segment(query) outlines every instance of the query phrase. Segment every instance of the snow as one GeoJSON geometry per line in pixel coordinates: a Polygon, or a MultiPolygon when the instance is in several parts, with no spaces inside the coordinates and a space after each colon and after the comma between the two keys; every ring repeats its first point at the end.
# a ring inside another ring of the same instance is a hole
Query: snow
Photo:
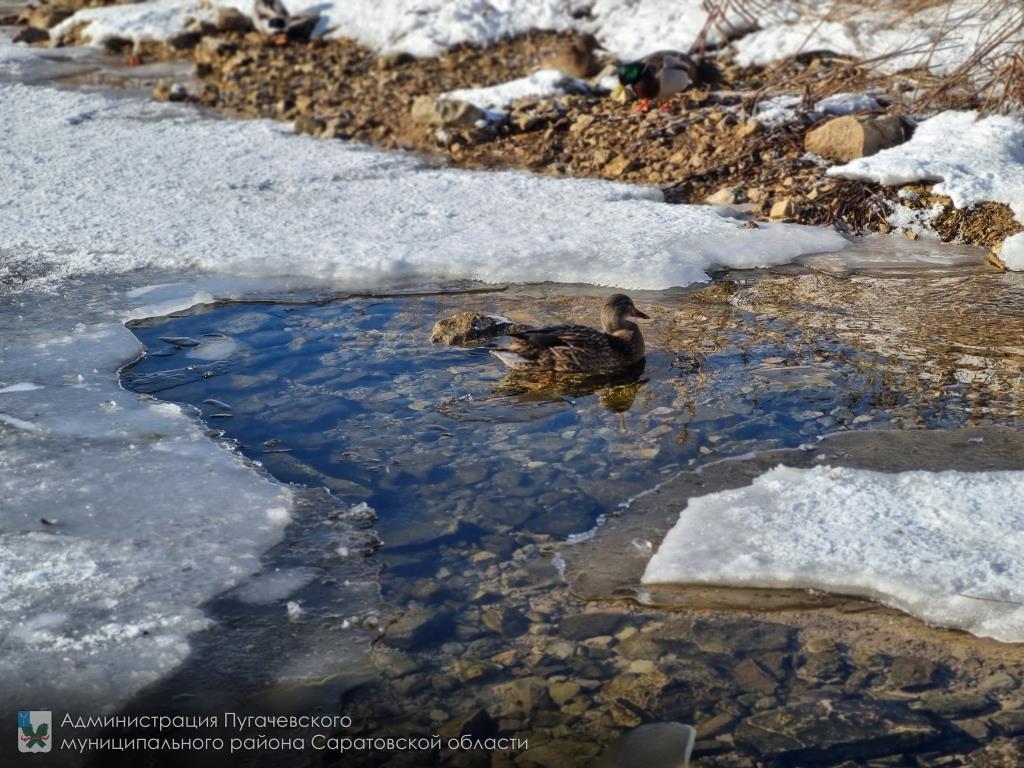
{"type": "Polygon", "coordinates": [[[830,115],[840,116],[865,111],[878,109],[880,105],[872,96],[864,93],[852,93],[844,92],[831,95],[817,102],[815,106],[815,111],[830,115]]]}
{"type": "Polygon", "coordinates": [[[558,70],[550,69],[541,69],[529,76],[486,87],[455,90],[442,94],[441,98],[464,101],[486,111],[504,112],[517,99],[528,97],[546,98],[565,95],[567,93],[589,90],[589,85],[573,78],[558,70]]]}
{"type": "Polygon", "coordinates": [[[1011,208],[1018,221],[1024,223],[1024,122],[1016,118],[1004,116],[991,116],[979,119],[976,112],[946,111],[919,124],[910,141],[896,147],[829,169],[828,175],[875,182],[888,186],[919,182],[937,182],[932,191],[950,197],[957,208],[966,208],[983,201],[1005,203],[1011,208]]]}
{"type": "MultiPolygon", "coordinates": [[[[459,44],[483,45],[535,29],[561,31],[573,29],[595,33],[608,49],[630,59],[664,48],[688,50],[697,39],[708,17],[701,0],[596,0],[591,9],[592,20],[574,18],[573,4],[562,0],[372,0],[328,0],[319,4],[302,0],[285,0],[286,7],[294,14],[316,12],[322,14],[314,36],[348,37],[377,52],[403,51],[418,56],[435,56],[448,47],[459,44]]],[[[151,0],[140,4],[83,9],[51,31],[58,38],[77,25],[84,23],[83,36],[95,44],[113,36],[135,41],[167,39],[186,30],[188,19],[211,20],[215,7],[232,7],[251,14],[252,0],[151,0]]],[[[730,30],[739,30],[747,23],[734,11],[729,17],[730,30]]],[[[722,36],[713,28],[708,37],[709,42],[719,42],[722,36]]]]}
{"type": "Polygon", "coordinates": [[[796,469],[780,466],[757,478],[750,486],[691,499],[647,566],[643,583],[696,583],[751,587],[807,588],[863,596],[910,613],[931,624],[963,629],[977,635],[1008,642],[1024,642],[1024,506],[1019,504],[1024,484],[1023,472],[904,472],[891,474],[843,468],[796,469]]]}
{"type": "Polygon", "coordinates": [[[1003,243],[999,256],[1008,269],[1018,271],[1024,271],[1024,233],[1019,233],[1006,239],[1003,243]]]}
{"type": "MultiPolygon", "coordinates": [[[[314,36],[347,37],[379,52],[402,51],[418,56],[435,56],[445,48],[459,43],[483,44],[536,29],[566,30],[575,24],[568,5],[560,0],[373,0],[329,0],[323,3],[311,3],[304,0],[284,0],[285,5],[292,14],[316,12],[322,15],[314,36]]],[[[150,0],[145,3],[84,9],[54,28],[52,35],[58,38],[79,23],[87,23],[83,35],[95,44],[113,36],[133,40],[165,40],[185,30],[188,19],[211,20],[216,7],[233,7],[251,15],[253,6],[251,0],[150,0]]]]}
{"type": "MultiPolygon", "coordinates": [[[[976,49],[992,32],[1014,23],[1022,13],[1019,4],[986,2],[982,0],[951,0],[907,15],[896,3],[889,10],[875,5],[859,9],[847,2],[838,13],[842,16],[837,21],[833,3],[810,4],[799,10],[787,2],[766,8],[758,20],[761,29],[733,42],[737,62],[743,65],[764,65],[805,52],[825,50],[866,60],[875,59],[884,72],[895,72],[926,67],[934,74],[949,73],[964,64],[976,49]]],[[[1019,35],[991,53],[1012,52],[1024,42],[1019,35]]]]}
{"type": "Polygon", "coordinates": [[[799,116],[803,99],[800,95],[784,94],[759,101],[755,115],[756,120],[767,127],[777,127],[793,121],[799,116]]]}
{"type": "MultiPolygon", "coordinates": [[[[607,49],[626,60],[635,59],[659,50],[669,49],[689,51],[698,38],[707,21],[708,16],[703,0],[595,0],[591,8],[596,34],[607,49]]],[[[732,35],[749,28],[749,24],[735,8],[735,4],[729,3],[726,9],[727,31],[732,35]]],[[[712,26],[707,37],[708,43],[718,43],[724,41],[720,31],[712,26]]]]}
{"type": "Polygon", "coordinates": [[[664,205],[660,190],[593,180],[566,180],[509,172],[473,172],[430,167],[415,158],[296,135],[279,122],[206,120],[186,108],[20,86],[0,86],[0,131],[8,151],[0,158],[0,248],[14,253],[0,268],[0,276],[30,273],[29,285],[39,286],[75,275],[125,272],[141,268],[192,269],[254,277],[293,275],[363,285],[417,275],[502,282],[579,282],[636,289],[660,289],[706,280],[706,270],[718,266],[747,267],[785,263],[804,253],[840,250],[846,242],[829,229],[772,223],[748,230],[721,212],[705,206],[664,205]]]}

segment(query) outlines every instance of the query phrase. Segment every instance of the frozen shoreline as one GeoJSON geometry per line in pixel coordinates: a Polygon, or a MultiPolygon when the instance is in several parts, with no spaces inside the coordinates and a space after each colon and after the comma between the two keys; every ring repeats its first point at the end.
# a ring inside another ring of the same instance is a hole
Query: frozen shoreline
{"type": "Polygon", "coordinates": [[[714,209],[663,205],[658,191],[600,182],[559,181],[520,174],[490,174],[432,169],[411,158],[297,136],[276,123],[214,121],[175,107],[39,87],[0,84],[0,127],[6,144],[0,171],[9,180],[0,209],[0,274],[7,291],[0,402],[4,433],[0,547],[5,556],[0,629],[10,646],[0,672],[9,695],[53,695],[58,687],[66,703],[104,701],[110,709],[176,667],[189,653],[188,635],[208,625],[200,604],[259,571],[259,555],[280,539],[289,518],[290,493],[205,437],[199,423],[177,406],[138,399],[119,388],[116,371],[142,351],[124,321],[181,310],[193,304],[291,289],[387,283],[425,273],[502,280],[561,280],[662,287],[705,279],[708,266],[783,263],[802,253],[842,249],[846,242],[830,231],[782,225],[747,231],[714,209]],[[594,230],[606,232],[605,242],[593,242],[594,230]],[[40,673],[60,668],[60,677],[40,673]]]}

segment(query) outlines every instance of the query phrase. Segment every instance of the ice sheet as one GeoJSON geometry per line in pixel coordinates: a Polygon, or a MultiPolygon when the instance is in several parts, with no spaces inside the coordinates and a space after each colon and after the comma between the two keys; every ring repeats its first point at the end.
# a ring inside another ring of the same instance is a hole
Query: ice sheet
{"type": "Polygon", "coordinates": [[[566,180],[509,172],[475,172],[429,167],[413,157],[295,135],[285,125],[266,121],[229,122],[202,118],[186,108],[20,86],[0,85],[0,131],[8,151],[0,157],[0,175],[8,181],[0,191],[0,247],[13,255],[0,263],[0,278],[38,287],[75,275],[124,272],[145,267],[204,270],[242,276],[300,276],[344,281],[351,286],[415,275],[502,281],[553,281],[657,289],[703,281],[709,268],[766,266],[784,263],[803,253],[839,250],[846,242],[832,230],[774,223],[748,230],[720,210],[704,206],[665,205],[658,189],[591,180],[566,180]]]}
{"type": "Polygon", "coordinates": [[[740,586],[811,588],[869,597],[914,615],[931,624],[959,628],[1007,642],[1024,642],[1024,507],[1020,503],[1024,489],[1024,472],[905,472],[893,474],[843,468],[794,469],[781,466],[757,478],[751,486],[691,499],[647,566],[643,583],[696,583],[740,586]]]}
{"type": "MultiPolygon", "coordinates": [[[[140,343],[119,321],[134,304],[121,294],[93,285],[95,303],[82,299],[88,291],[80,284],[75,297],[21,293],[0,305],[0,373],[7,382],[0,406],[9,417],[0,424],[0,631],[5,653],[0,654],[1,708],[34,700],[113,708],[181,663],[190,652],[189,635],[208,624],[200,604],[260,569],[260,554],[279,539],[290,514],[291,492],[245,465],[239,457],[208,440],[199,424],[177,406],[126,393],[118,386],[116,368],[140,354],[140,343]]],[[[180,289],[179,306],[192,299],[194,288],[180,289]]]]}

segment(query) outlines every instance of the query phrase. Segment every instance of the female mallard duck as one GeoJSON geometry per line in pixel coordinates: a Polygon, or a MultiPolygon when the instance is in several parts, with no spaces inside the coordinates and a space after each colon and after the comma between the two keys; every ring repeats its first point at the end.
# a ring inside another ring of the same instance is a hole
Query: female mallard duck
{"type": "Polygon", "coordinates": [[[639,327],[626,318],[650,319],[638,309],[627,295],[615,294],[607,299],[602,310],[602,330],[578,325],[552,326],[509,334],[512,340],[507,347],[493,352],[508,366],[517,371],[547,371],[565,373],[598,373],[619,370],[633,366],[645,357],[645,346],[639,327]]]}
{"type": "Polygon", "coordinates": [[[647,111],[651,99],[661,99],[660,109],[668,110],[668,99],[679,91],[719,82],[721,77],[717,68],[712,64],[678,51],[665,50],[651,54],[639,60],[623,64],[617,72],[621,86],[631,86],[637,97],[642,99],[633,109],[647,111]]]}

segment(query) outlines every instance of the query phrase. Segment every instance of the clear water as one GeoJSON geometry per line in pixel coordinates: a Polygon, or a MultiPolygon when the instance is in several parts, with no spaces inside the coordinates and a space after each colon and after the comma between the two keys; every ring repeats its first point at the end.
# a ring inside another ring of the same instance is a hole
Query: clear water
{"type": "MultiPolygon", "coordinates": [[[[212,696],[243,697],[255,708],[361,711],[366,734],[393,733],[396,728],[424,733],[452,715],[472,708],[493,685],[528,674],[529,644],[503,638],[485,618],[494,607],[512,608],[541,624],[575,609],[558,572],[565,540],[591,531],[604,515],[684,467],[813,442],[820,435],[846,430],[939,428],[988,425],[1019,426],[1024,409],[1024,349],[1014,342],[1024,331],[1024,280],[973,266],[900,275],[862,273],[839,278],[793,269],[777,275],[738,273],[706,289],[634,297],[655,320],[644,329],[649,353],[643,370],[618,381],[511,377],[486,346],[451,347],[429,342],[433,321],[460,311],[492,312],[524,323],[597,322],[600,293],[560,287],[521,287],[482,293],[360,297],[324,302],[297,296],[292,302],[219,304],[132,325],[149,354],[121,375],[126,388],[195,407],[217,439],[229,440],[280,480],[328,490],[342,506],[366,503],[377,516],[366,521],[380,541],[367,546],[361,590],[330,572],[332,541],[329,507],[313,505],[289,527],[285,542],[265,557],[265,572],[286,571],[278,593],[256,607],[229,598],[210,607],[219,627],[197,639],[197,660],[132,705],[140,711],[185,692],[198,707],[212,696]],[[387,635],[370,653],[371,664],[350,651],[396,617],[417,612],[446,617],[444,626],[406,640],[396,655],[387,635]],[[461,662],[506,658],[510,665],[478,685],[457,682],[461,662]],[[285,619],[285,601],[297,601],[306,612],[298,624],[285,619]],[[263,663],[267,658],[316,660],[289,666],[263,663]],[[235,659],[226,675],[215,671],[224,654],[235,659]],[[240,637],[248,644],[241,660],[233,652],[240,637]],[[374,675],[384,682],[353,689],[374,675]]],[[[546,672],[604,681],[619,673],[614,661],[586,651],[558,662],[545,655],[546,672]]],[[[661,718],[683,716],[667,704],[661,718]]],[[[594,737],[605,741],[611,732],[604,726],[594,737]]],[[[716,700],[714,707],[748,706],[716,700]]]]}
{"type": "MultiPolygon", "coordinates": [[[[429,342],[433,321],[465,308],[498,313],[530,323],[564,319],[595,322],[600,299],[535,290],[520,293],[364,298],[318,303],[216,305],[133,326],[150,353],[122,375],[127,388],[196,407],[209,426],[282,481],[325,488],[345,504],[367,503],[379,516],[374,526],[384,546],[373,556],[384,567],[384,595],[408,589],[403,580],[432,576],[437,571],[439,545],[457,542],[464,554],[480,541],[519,532],[558,540],[590,530],[604,514],[677,469],[711,459],[801,444],[840,429],[945,427],[1016,423],[1021,416],[1020,388],[1002,386],[1002,378],[1021,366],[1021,350],[983,350],[1002,338],[980,339],[969,359],[935,327],[926,328],[930,346],[915,347],[890,306],[887,318],[846,318],[849,307],[797,306],[786,296],[787,312],[759,312],[746,305],[782,300],[739,275],[739,291],[727,302],[708,302],[706,295],[654,296],[645,304],[657,319],[647,329],[649,354],[644,369],[617,381],[511,377],[486,346],[459,348],[429,342]],[[830,314],[851,328],[829,327],[830,314]]],[[[929,281],[876,279],[883,289],[927,285],[929,281]]],[[[819,278],[780,281],[787,288],[819,278]]]]}

